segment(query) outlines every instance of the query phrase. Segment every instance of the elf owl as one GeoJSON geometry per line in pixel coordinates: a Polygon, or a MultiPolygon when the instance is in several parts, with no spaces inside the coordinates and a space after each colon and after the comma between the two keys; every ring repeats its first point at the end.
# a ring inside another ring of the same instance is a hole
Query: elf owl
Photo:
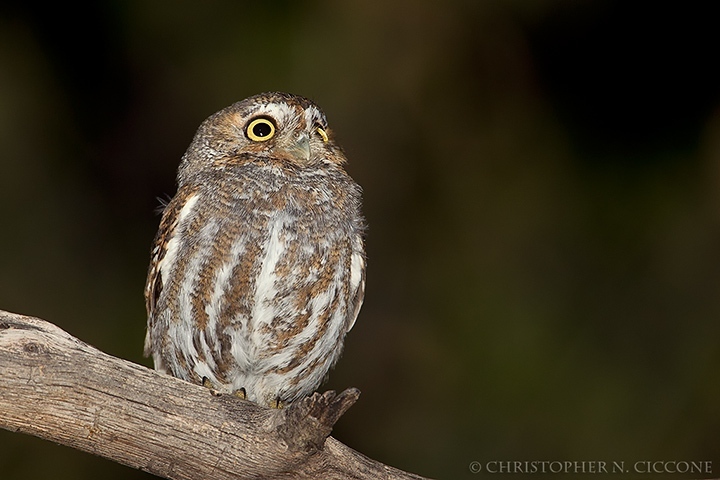
{"type": "Polygon", "coordinates": [[[212,115],[201,124],[177,171],[178,192],[165,207],[154,244],[145,293],[148,321],[144,353],[152,355],[156,369],[194,383],[207,385],[223,393],[234,393],[265,406],[281,407],[315,391],[340,354],[346,333],[353,327],[363,300],[365,277],[361,189],[342,168],[346,160],[334,139],[323,112],[308,99],[284,93],[265,93],[245,99],[212,115]]]}

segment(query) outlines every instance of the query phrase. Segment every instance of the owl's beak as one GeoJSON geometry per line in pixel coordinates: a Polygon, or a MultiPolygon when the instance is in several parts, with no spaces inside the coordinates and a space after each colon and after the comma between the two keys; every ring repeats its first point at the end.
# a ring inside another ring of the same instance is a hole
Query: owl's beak
{"type": "Polygon", "coordinates": [[[289,146],[288,150],[290,154],[294,157],[301,163],[307,163],[310,158],[310,145],[309,138],[306,132],[302,132],[293,140],[289,146]]]}

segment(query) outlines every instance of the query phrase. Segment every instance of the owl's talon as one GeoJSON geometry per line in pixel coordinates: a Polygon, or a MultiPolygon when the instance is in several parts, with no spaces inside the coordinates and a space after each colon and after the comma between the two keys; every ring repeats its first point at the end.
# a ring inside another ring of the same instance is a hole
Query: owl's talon
{"type": "Polygon", "coordinates": [[[279,397],[270,405],[271,408],[278,409],[283,409],[285,406],[285,404],[281,401],[279,397]]]}
{"type": "Polygon", "coordinates": [[[233,395],[243,400],[247,400],[247,396],[246,391],[244,387],[241,387],[240,389],[233,391],[233,395]]]}
{"type": "Polygon", "coordinates": [[[212,383],[209,378],[204,376],[201,381],[202,385],[203,386],[208,389],[213,396],[217,397],[221,396],[221,393],[217,390],[215,389],[213,384],[212,383]]]}

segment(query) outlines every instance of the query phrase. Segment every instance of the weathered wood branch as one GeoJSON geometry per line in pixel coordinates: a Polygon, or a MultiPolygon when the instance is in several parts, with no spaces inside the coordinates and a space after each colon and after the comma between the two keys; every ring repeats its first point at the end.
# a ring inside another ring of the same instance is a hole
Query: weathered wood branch
{"type": "Polygon", "coordinates": [[[172,480],[279,479],[423,479],[365,457],[329,436],[332,426],[359,397],[358,389],[350,389],[337,395],[333,392],[314,395],[285,409],[273,410],[228,395],[212,396],[209,390],[103,353],[44,320],[0,311],[0,427],[36,436],[104,457],[172,480]]]}

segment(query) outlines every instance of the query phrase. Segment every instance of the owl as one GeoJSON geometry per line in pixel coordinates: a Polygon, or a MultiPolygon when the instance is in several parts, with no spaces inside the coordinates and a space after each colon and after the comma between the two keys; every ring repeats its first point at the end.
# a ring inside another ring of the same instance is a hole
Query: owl
{"type": "Polygon", "coordinates": [[[361,210],[361,189],[343,169],[346,159],[328,127],[324,113],[309,99],[276,91],[253,96],[217,112],[202,123],[180,163],[177,175],[178,191],[164,209],[152,250],[145,295],[148,316],[145,354],[153,358],[155,369],[197,384],[205,384],[222,393],[234,393],[262,405],[279,408],[309,394],[317,388],[340,355],[346,333],[353,327],[363,301],[365,280],[364,222],[361,210]]]}

